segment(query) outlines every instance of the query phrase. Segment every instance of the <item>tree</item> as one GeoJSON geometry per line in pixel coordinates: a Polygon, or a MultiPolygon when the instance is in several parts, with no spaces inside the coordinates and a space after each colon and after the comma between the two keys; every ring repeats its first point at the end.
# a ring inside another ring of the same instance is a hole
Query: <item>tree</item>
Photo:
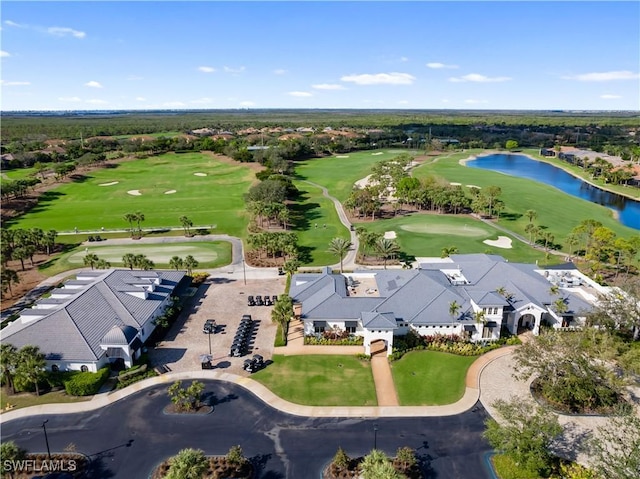
{"type": "Polygon", "coordinates": [[[111,268],[111,263],[103,259],[99,259],[95,265],[96,269],[98,269],[102,270],[111,268]]]}
{"type": "Polygon", "coordinates": [[[236,467],[241,466],[247,462],[247,460],[240,445],[233,445],[229,450],[226,456],[227,463],[236,467]]]}
{"type": "Polygon", "coordinates": [[[192,227],[193,223],[189,218],[185,216],[181,216],[179,220],[180,220],[182,226],[187,237],[192,236],[190,232],[190,227],[192,227]]]}
{"type": "Polygon", "coordinates": [[[449,313],[452,319],[452,326],[456,327],[455,326],[455,321],[457,318],[459,314],[461,307],[461,305],[454,300],[449,305],[449,313]]]}
{"type": "Polygon", "coordinates": [[[637,342],[640,338],[640,279],[634,278],[627,281],[618,288],[613,289],[609,293],[601,295],[595,309],[588,317],[589,324],[601,326],[613,331],[620,330],[629,333],[633,340],[637,342]]]}
{"type": "Polygon", "coordinates": [[[19,361],[18,351],[16,347],[8,343],[3,342],[0,346],[0,375],[4,378],[4,382],[8,389],[9,394],[13,394],[15,391],[13,378],[15,374],[19,361]]]}
{"type": "Polygon", "coordinates": [[[204,388],[204,384],[198,381],[194,380],[191,385],[185,388],[182,387],[182,381],[175,381],[168,389],[168,395],[178,411],[185,411],[187,412],[196,410],[200,406],[200,402],[204,388]]]}
{"type": "Polygon", "coordinates": [[[360,469],[363,479],[400,479],[403,477],[400,473],[396,471],[389,459],[384,452],[376,449],[374,449],[367,455],[363,459],[360,465],[360,469]]]}
{"type": "Polygon", "coordinates": [[[86,266],[90,266],[92,270],[93,270],[95,266],[96,266],[100,259],[99,258],[96,254],[92,253],[87,253],[89,254],[86,254],[83,260],[84,265],[86,266]]]}
{"type": "Polygon", "coordinates": [[[505,148],[510,151],[513,150],[517,149],[519,145],[517,141],[515,140],[507,140],[505,144],[505,148]]]}
{"type": "Polygon", "coordinates": [[[328,252],[335,255],[339,257],[340,263],[340,272],[343,273],[343,260],[347,253],[351,250],[352,244],[351,242],[342,238],[335,238],[331,240],[329,245],[328,252]]]}
{"type": "Polygon", "coordinates": [[[11,284],[18,284],[20,281],[18,274],[15,270],[7,268],[2,268],[0,275],[2,287],[3,294],[7,289],[12,297],[13,295],[11,288],[11,284]]]}
{"type": "Polygon", "coordinates": [[[282,268],[285,273],[290,276],[294,274],[297,271],[301,264],[297,259],[291,259],[286,261],[285,261],[282,268]]]}
{"type": "Polygon", "coordinates": [[[10,478],[13,478],[13,472],[17,472],[16,469],[18,467],[19,461],[23,460],[26,456],[26,451],[17,446],[14,441],[3,441],[0,445],[0,456],[3,466],[1,470],[8,473],[10,478]]]}
{"type": "Polygon", "coordinates": [[[129,228],[130,234],[133,238],[133,223],[136,219],[136,217],[134,213],[126,213],[123,217],[123,219],[129,223],[129,228]]]}
{"type": "Polygon", "coordinates": [[[173,256],[169,261],[169,264],[170,268],[174,269],[177,271],[183,268],[184,264],[184,263],[183,259],[177,256],[173,256]]]}
{"type": "Polygon", "coordinates": [[[51,251],[55,246],[55,240],[58,234],[56,230],[50,230],[45,233],[44,241],[46,247],[46,251],[47,255],[50,255],[51,251]]]}
{"type": "Polygon", "coordinates": [[[202,450],[198,450],[191,448],[187,448],[180,451],[169,460],[169,470],[165,479],[201,479],[203,475],[207,470],[208,466],[208,461],[202,450]]]}
{"type": "Polygon", "coordinates": [[[339,470],[346,469],[349,465],[351,459],[341,447],[339,447],[332,461],[334,467],[339,470]]]}
{"type": "Polygon", "coordinates": [[[184,267],[187,271],[187,275],[191,276],[193,272],[194,269],[198,268],[199,264],[199,263],[193,256],[189,255],[188,254],[185,258],[184,263],[184,267]]]}
{"type": "Polygon", "coordinates": [[[528,219],[529,220],[529,224],[532,224],[533,220],[537,218],[537,216],[538,216],[536,211],[532,209],[528,209],[527,211],[526,209],[525,215],[528,219]]]}
{"type": "Polygon", "coordinates": [[[632,414],[627,414],[620,416],[611,416],[605,425],[598,428],[597,433],[588,442],[588,447],[590,454],[590,465],[599,477],[610,479],[635,479],[640,477],[640,419],[632,414]]]}
{"type": "Polygon", "coordinates": [[[451,254],[455,254],[458,253],[458,248],[455,246],[451,246],[449,247],[445,247],[442,249],[441,258],[446,258],[450,256],[451,254]]]}
{"type": "Polygon", "coordinates": [[[499,400],[492,404],[500,418],[500,422],[494,419],[489,419],[485,422],[486,428],[484,435],[494,449],[501,451],[527,470],[548,477],[554,457],[550,450],[553,442],[562,432],[562,428],[558,422],[557,416],[539,406],[531,401],[524,401],[518,398],[513,398],[509,401],[499,400]]]}
{"type": "Polygon", "coordinates": [[[409,447],[398,447],[396,454],[396,460],[400,465],[404,471],[409,470],[417,464],[417,460],[415,455],[415,451],[409,447]]]}
{"type": "Polygon", "coordinates": [[[389,239],[383,237],[378,240],[375,245],[377,253],[383,258],[384,269],[386,269],[387,264],[387,260],[394,257],[400,250],[400,248],[396,241],[389,239]]]}
{"type": "Polygon", "coordinates": [[[141,222],[145,221],[145,216],[142,212],[138,211],[134,213],[134,219],[136,222],[139,236],[142,236],[141,222]]]}
{"type": "Polygon", "coordinates": [[[25,382],[29,382],[34,384],[37,396],[39,396],[39,383],[45,378],[45,369],[46,363],[44,354],[40,352],[39,347],[28,345],[21,348],[18,352],[18,362],[16,370],[16,376],[25,382]]]}
{"type": "Polygon", "coordinates": [[[277,300],[271,313],[272,321],[280,326],[282,334],[282,341],[286,341],[287,326],[293,315],[293,302],[290,296],[282,294],[277,300]]]}
{"type": "Polygon", "coordinates": [[[122,261],[124,266],[130,268],[132,271],[136,264],[136,255],[135,255],[131,253],[127,253],[122,257],[122,261]]]}

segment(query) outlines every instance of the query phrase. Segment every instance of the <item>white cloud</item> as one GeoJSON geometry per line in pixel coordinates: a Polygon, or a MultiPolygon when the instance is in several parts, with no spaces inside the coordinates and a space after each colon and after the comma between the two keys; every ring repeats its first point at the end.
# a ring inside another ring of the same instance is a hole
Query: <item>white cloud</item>
{"type": "Polygon", "coordinates": [[[86,83],[83,85],[89,87],[94,88],[103,88],[102,84],[96,81],[90,81],[86,83]]]}
{"type": "Polygon", "coordinates": [[[449,78],[449,81],[454,82],[476,82],[480,83],[501,82],[508,81],[512,79],[509,77],[488,77],[480,74],[472,73],[471,74],[465,75],[461,77],[453,77],[449,78]]]}
{"type": "Polygon", "coordinates": [[[463,101],[465,102],[463,103],[470,104],[484,104],[489,102],[486,100],[468,99],[467,99],[463,101]]]}
{"type": "Polygon", "coordinates": [[[3,86],[26,86],[31,84],[31,82],[25,81],[10,81],[0,80],[0,84],[3,86]]]}
{"type": "Polygon", "coordinates": [[[80,102],[81,100],[79,97],[75,96],[73,97],[59,97],[58,100],[62,102],[80,102]]]}
{"type": "Polygon", "coordinates": [[[108,103],[107,101],[100,99],[89,99],[85,101],[86,103],[96,105],[103,105],[108,103]]]}
{"type": "Polygon", "coordinates": [[[250,107],[255,106],[255,103],[251,101],[242,101],[238,104],[242,107],[250,107]]]}
{"type": "Polygon", "coordinates": [[[618,99],[622,98],[622,96],[613,94],[604,94],[600,96],[600,98],[605,99],[618,99]]]}
{"type": "Polygon", "coordinates": [[[446,64],[438,62],[430,62],[426,64],[427,67],[433,69],[455,69],[459,68],[458,65],[450,64],[446,64]]]}
{"type": "Polygon", "coordinates": [[[10,20],[6,20],[4,23],[9,26],[15,27],[18,28],[26,28],[29,26],[25,24],[20,24],[12,21],[10,20]]]}
{"type": "Polygon", "coordinates": [[[11,55],[10,53],[3,50],[0,50],[0,57],[10,57],[11,55]]]}
{"type": "Polygon", "coordinates": [[[343,90],[346,88],[342,85],[338,84],[329,84],[326,83],[322,84],[316,84],[312,85],[312,88],[320,90],[343,90]]]}
{"type": "Polygon", "coordinates": [[[198,69],[201,72],[207,73],[211,73],[216,71],[215,68],[208,66],[199,66],[198,69]]]}
{"type": "Polygon", "coordinates": [[[223,69],[225,73],[229,73],[236,74],[241,73],[245,71],[245,67],[243,66],[242,66],[238,68],[234,68],[226,66],[224,66],[223,69]]]}
{"type": "Polygon", "coordinates": [[[178,101],[172,101],[170,102],[166,102],[162,104],[163,107],[174,108],[179,108],[187,106],[182,102],[178,101]]]}
{"type": "Polygon", "coordinates": [[[313,96],[313,94],[309,92],[301,91],[292,91],[287,93],[291,96],[298,97],[309,97],[313,96]]]}
{"type": "Polygon", "coordinates": [[[345,82],[352,82],[359,85],[378,85],[382,84],[401,85],[407,85],[412,84],[415,79],[415,77],[407,73],[392,72],[390,73],[364,74],[354,74],[341,77],[341,80],[345,82]]]}
{"type": "Polygon", "coordinates": [[[606,81],[623,80],[634,80],[640,78],[640,74],[625,70],[625,71],[596,72],[581,74],[573,76],[563,76],[562,79],[592,82],[606,81]]]}
{"type": "Polygon", "coordinates": [[[278,75],[283,75],[287,73],[287,70],[283,69],[275,69],[277,70],[273,70],[273,74],[278,75]]]}
{"type": "Polygon", "coordinates": [[[198,99],[192,100],[189,102],[192,104],[209,104],[213,103],[214,100],[211,98],[207,97],[203,97],[198,99]]]}
{"type": "Polygon", "coordinates": [[[148,100],[144,97],[136,97],[135,100],[137,101],[144,102],[148,100]]]}
{"type": "Polygon", "coordinates": [[[66,27],[50,27],[45,31],[52,35],[64,37],[65,36],[71,36],[81,39],[86,37],[86,33],[81,31],[66,27]]]}

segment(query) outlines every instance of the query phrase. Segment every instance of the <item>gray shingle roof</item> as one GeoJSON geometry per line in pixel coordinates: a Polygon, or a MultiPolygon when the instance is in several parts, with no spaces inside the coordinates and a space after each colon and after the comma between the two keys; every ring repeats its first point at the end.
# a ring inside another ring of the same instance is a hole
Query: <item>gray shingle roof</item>
{"type": "Polygon", "coordinates": [[[397,324],[393,313],[362,312],[361,315],[363,326],[368,329],[397,329],[397,324]]]}

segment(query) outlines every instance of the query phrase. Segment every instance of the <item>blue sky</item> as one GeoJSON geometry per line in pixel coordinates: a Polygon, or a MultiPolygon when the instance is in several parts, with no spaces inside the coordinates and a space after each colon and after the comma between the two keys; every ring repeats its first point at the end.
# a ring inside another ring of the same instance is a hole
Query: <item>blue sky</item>
{"type": "Polygon", "coordinates": [[[2,2],[1,22],[2,110],[269,108],[516,109],[640,110],[640,2],[483,2],[395,2],[123,2],[2,2]]]}

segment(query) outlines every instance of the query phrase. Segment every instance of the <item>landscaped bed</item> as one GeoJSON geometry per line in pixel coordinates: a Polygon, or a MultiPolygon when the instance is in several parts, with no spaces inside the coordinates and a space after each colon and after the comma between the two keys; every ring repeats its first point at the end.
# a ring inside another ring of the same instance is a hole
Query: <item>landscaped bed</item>
{"type": "Polygon", "coordinates": [[[282,398],[297,404],[319,406],[372,406],[377,405],[375,389],[370,363],[359,359],[354,356],[340,355],[314,355],[288,356],[274,355],[272,364],[255,374],[251,377],[263,384],[275,394],[282,398]]]}
{"type": "Polygon", "coordinates": [[[400,404],[404,406],[427,405],[442,405],[456,403],[464,394],[466,373],[471,364],[476,360],[478,356],[460,356],[452,354],[425,350],[409,352],[399,360],[392,363],[392,372],[400,404]]]}

